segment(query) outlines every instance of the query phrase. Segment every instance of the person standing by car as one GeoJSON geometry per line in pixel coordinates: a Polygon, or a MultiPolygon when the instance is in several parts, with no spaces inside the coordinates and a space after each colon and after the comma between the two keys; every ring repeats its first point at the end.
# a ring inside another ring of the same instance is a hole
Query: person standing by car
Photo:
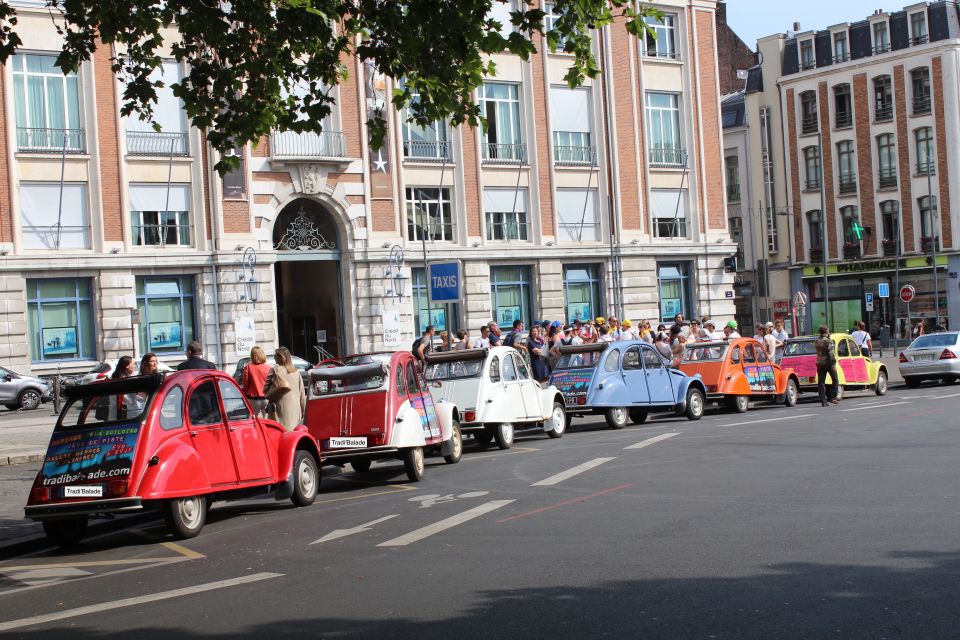
{"type": "Polygon", "coordinates": [[[789,335],[784,328],[783,321],[778,319],[774,323],[773,333],[772,334],[778,342],[776,353],[776,362],[779,362],[782,357],[786,342],[789,337],[789,335]]]}
{"type": "Polygon", "coordinates": [[[473,340],[469,347],[472,349],[478,349],[489,348],[491,345],[489,337],[490,335],[490,329],[489,325],[482,325],[480,328],[480,337],[473,340]]]}
{"type": "Polygon", "coordinates": [[[761,337],[761,341],[763,344],[770,360],[774,361],[776,356],[776,352],[779,344],[777,340],[773,335],[771,329],[765,325],[761,325],[760,331],[761,337]]]}
{"type": "Polygon", "coordinates": [[[536,381],[542,383],[549,379],[550,373],[547,361],[547,347],[545,342],[541,335],[541,327],[535,324],[531,328],[525,347],[529,354],[530,358],[533,376],[536,381]]]}
{"type": "Polygon", "coordinates": [[[252,348],[249,355],[250,360],[242,371],[241,388],[258,417],[264,412],[268,403],[264,389],[271,368],[266,362],[266,357],[262,348],[258,345],[252,348]]]}
{"type": "Polygon", "coordinates": [[[433,325],[427,325],[424,330],[422,336],[416,339],[412,346],[412,353],[420,363],[425,362],[425,355],[433,350],[433,338],[435,333],[435,329],[433,325]]]}
{"type": "Polygon", "coordinates": [[[264,388],[265,395],[270,402],[267,409],[268,418],[281,423],[288,432],[300,424],[306,405],[306,397],[302,378],[293,363],[292,356],[286,347],[280,347],[275,351],[274,358],[275,365],[267,378],[264,388]],[[285,392],[279,390],[284,387],[288,388],[285,392]]]}
{"type": "Polygon", "coordinates": [[[140,363],[138,375],[153,375],[159,373],[159,367],[157,355],[151,352],[145,354],[142,358],[140,363]]]}
{"type": "Polygon", "coordinates": [[[451,350],[465,350],[469,348],[468,340],[466,330],[461,329],[456,332],[456,336],[457,340],[451,345],[451,350]]]}
{"type": "Polygon", "coordinates": [[[136,369],[137,365],[132,356],[121,356],[111,377],[111,379],[118,379],[130,377],[136,374],[136,369]]]}
{"type": "Polygon", "coordinates": [[[187,360],[178,365],[177,370],[216,370],[217,368],[213,363],[202,358],[203,354],[203,349],[201,344],[197,341],[193,341],[188,344],[186,352],[187,360]]]}
{"type": "Polygon", "coordinates": [[[818,330],[819,336],[815,343],[818,389],[819,396],[822,406],[826,407],[828,403],[838,404],[838,388],[837,361],[834,340],[830,337],[829,328],[825,325],[821,325],[818,330]],[[828,373],[831,378],[830,390],[826,389],[825,382],[828,373]]]}
{"type": "Polygon", "coordinates": [[[488,338],[490,347],[499,346],[503,339],[501,330],[497,322],[491,321],[488,326],[489,330],[489,334],[488,338]]]}
{"type": "Polygon", "coordinates": [[[856,330],[851,335],[865,357],[871,357],[872,349],[872,339],[863,322],[858,320],[856,323],[856,330]]]}

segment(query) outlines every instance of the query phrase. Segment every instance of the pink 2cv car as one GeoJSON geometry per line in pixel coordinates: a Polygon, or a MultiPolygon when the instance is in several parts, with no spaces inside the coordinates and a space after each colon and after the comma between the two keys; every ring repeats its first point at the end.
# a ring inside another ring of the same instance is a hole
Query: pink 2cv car
{"type": "Polygon", "coordinates": [[[374,458],[398,458],[403,461],[407,477],[412,482],[419,481],[423,474],[425,449],[438,449],[447,463],[458,463],[462,453],[460,417],[456,408],[449,404],[435,405],[420,367],[410,352],[353,355],[340,366],[311,369],[305,424],[321,450],[322,463],[341,466],[348,462],[358,474],[368,471],[374,458]]]}
{"type": "Polygon", "coordinates": [[[89,516],[160,509],[174,537],[191,538],[201,532],[210,503],[215,499],[243,498],[272,493],[277,500],[291,499],[297,507],[312,504],[319,488],[319,451],[303,427],[288,432],[278,423],[257,418],[233,378],[220,371],[180,371],[171,373],[98,382],[67,389],[67,402],[58,419],[42,467],[34,482],[25,510],[25,517],[42,522],[45,533],[55,543],[67,547],[83,539],[89,516]]]}

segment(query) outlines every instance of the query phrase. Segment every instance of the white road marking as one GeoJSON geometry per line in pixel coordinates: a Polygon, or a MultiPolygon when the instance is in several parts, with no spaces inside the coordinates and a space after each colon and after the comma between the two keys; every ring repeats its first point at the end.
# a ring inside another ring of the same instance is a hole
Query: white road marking
{"type": "Polygon", "coordinates": [[[718,426],[725,427],[740,426],[745,425],[780,421],[797,418],[811,417],[816,414],[800,414],[798,415],[792,415],[788,417],[781,417],[777,418],[763,419],[724,424],[718,426]]]}
{"type": "Polygon", "coordinates": [[[552,486],[577,475],[615,459],[612,457],[606,457],[595,459],[584,463],[535,483],[530,486],[552,486]]]}
{"type": "Polygon", "coordinates": [[[99,613],[142,604],[175,598],[264,580],[283,576],[285,574],[263,572],[235,578],[202,584],[189,587],[129,598],[96,604],[62,611],[4,622],[0,622],[0,631],[7,631],[90,614],[99,613]]]}
{"type": "Polygon", "coordinates": [[[427,494],[411,497],[408,501],[421,503],[421,508],[428,508],[438,504],[456,501],[459,499],[465,499],[485,496],[490,493],[486,491],[476,491],[457,495],[449,494],[444,495],[434,494],[427,494]]]}
{"type": "Polygon", "coordinates": [[[332,531],[321,538],[309,543],[311,545],[330,541],[367,531],[375,525],[399,516],[399,514],[393,514],[357,526],[349,529],[340,529],[332,531]]]}
{"type": "Polygon", "coordinates": [[[873,405],[868,403],[864,403],[852,408],[844,409],[839,410],[839,412],[845,412],[858,411],[870,409],[875,409],[884,408],[901,405],[908,404],[912,403],[908,401],[903,401],[899,402],[890,403],[879,405],[873,405]]]}
{"type": "Polygon", "coordinates": [[[960,396],[960,393],[954,393],[952,394],[939,395],[933,396],[929,396],[930,399],[939,399],[956,397],[960,396]]]}
{"type": "Polygon", "coordinates": [[[33,586],[62,581],[62,580],[93,575],[91,572],[75,568],[67,567],[60,567],[42,568],[38,568],[19,571],[4,571],[0,570],[0,575],[4,575],[13,580],[29,586],[33,586]]]}
{"type": "Polygon", "coordinates": [[[408,545],[469,521],[480,516],[493,511],[514,502],[514,500],[495,500],[484,504],[440,521],[379,544],[378,547],[396,547],[408,545]]]}
{"type": "Polygon", "coordinates": [[[625,450],[640,449],[681,434],[678,432],[672,432],[670,433],[665,433],[628,446],[624,448],[625,450]]]}

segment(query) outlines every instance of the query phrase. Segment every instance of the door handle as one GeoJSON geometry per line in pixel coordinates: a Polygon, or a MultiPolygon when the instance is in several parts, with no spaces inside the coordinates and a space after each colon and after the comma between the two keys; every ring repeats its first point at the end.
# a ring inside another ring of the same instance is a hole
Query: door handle
{"type": "Polygon", "coordinates": [[[193,437],[197,437],[198,435],[198,431],[190,431],[190,436],[193,437]]]}
{"type": "Polygon", "coordinates": [[[234,432],[238,429],[235,427],[230,427],[227,429],[231,432],[234,432]]]}

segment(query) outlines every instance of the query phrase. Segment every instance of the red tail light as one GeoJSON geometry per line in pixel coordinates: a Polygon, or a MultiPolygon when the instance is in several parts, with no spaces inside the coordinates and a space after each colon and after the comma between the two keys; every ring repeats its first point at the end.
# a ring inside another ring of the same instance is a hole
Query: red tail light
{"type": "Polygon", "coordinates": [[[476,412],[474,411],[465,411],[464,414],[464,421],[469,423],[470,422],[474,422],[476,419],[476,412]]]}
{"type": "Polygon", "coordinates": [[[577,400],[577,404],[580,405],[585,405],[586,403],[586,397],[579,397],[577,400]]]}
{"type": "Polygon", "coordinates": [[[902,363],[907,363],[908,361],[904,353],[900,353],[899,356],[899,362],[902,363]]]}
{"type": "Polygon", "coordinates": [[[37,503],[46,503],[50,502],[51,498],[51,489],[48,487],[35,487],[32,491],[32,502],[37,503]]]}
{"type": "Polygon", "coordinates": [[[941,360],[956,359],[957,355],[949,349],[944,349],[939,359],[941,360]]]}
{"type": "Polygon", "coordinates": [[[107,482],[107,486],[106,497],[115,498],[124,496],[127,492],[129,484],[127,480],[115,480],[107,482]]]}
{"type": "Polygon", "coordinates": [[[107,379],[107,374],[105,373],[100,373],[98,374],[97,375],[97,380],[103,380],[107,379]]]}

